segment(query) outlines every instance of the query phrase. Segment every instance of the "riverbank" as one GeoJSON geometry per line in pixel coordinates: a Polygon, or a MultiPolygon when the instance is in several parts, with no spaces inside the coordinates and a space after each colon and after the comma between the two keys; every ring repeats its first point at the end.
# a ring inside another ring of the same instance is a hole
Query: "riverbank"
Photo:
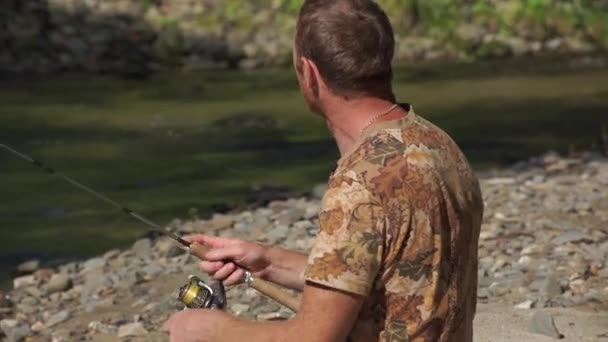
{"type": "MultiPolygon", "coordinates": [[[[479,288],[478,292],[479,312],[476,322],[476,341],[486,341],[489,335],[493,342],[512,341],[549,341],[564,334],[566,341],[595,341],[606,337],[608,313],[608,193],[608,159],[591,152],[567,159],[551,153],[524,161],[507,168],[485,173],[480,181],[486,206],[480,242],[479,288]]],[[[9,293],[11,300],[0,304],[4,318],[0,325],[5,334],[15,337],[34,336],[33,340],[73,341],[84,338],[94,341],[112,341],[119,338],[134,341],[165,341],[159,328],[163,321],[176,310],[176,292],[188,275],[197,273],[195,259],[182,251],[173,240],[162,238],[139,240],[129,249],[109,251],[89,260],[62,265],[55,269],[30,267],[31,274],[14,279],[15,290],[9,293]]],[[[318,197],[273,201],[267,206],[234,214],[218,214],[207,220],[176,222],[170,228],[181,234],[200,232],[226,237],[236,237],[307,252],[317,232],[320,203],[318,197]]],[[[292,313],[242,285],[228,289],[228,311],[242,317],[263,320],[288,319],[292,313]]]]}
{"type": "MultiPolygon", "coordinates": [[[[189,70],[235,68],[247,69],[289,65],[297,13],[302,0],[288,0],[244,2],[237,0],[226,1],[138,0],[32,0],[28,2],[9,0],[0,9],[0,74],[44,74],[69,71],[116,73],[136,78],[146,77],[153,72],[168,68],[189,70]]],[[[532,1],[515,0],[490,2],[481,0],[463,2],[448,0],[406,1],[380,0],[394,26],[396,45],[395,62],[399,64],[424,61],[466,61],[547,55],[605,53],[608,46],[608,5],[601,1],[574,3],[554,0],[532,1]]]]}

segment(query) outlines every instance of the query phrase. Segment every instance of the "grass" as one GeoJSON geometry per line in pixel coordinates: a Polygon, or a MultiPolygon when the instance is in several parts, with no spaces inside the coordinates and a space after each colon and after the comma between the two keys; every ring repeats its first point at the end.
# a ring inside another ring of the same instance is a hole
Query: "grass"
{"type": "MultiPolygon", "coordinates": [[[[286,70],[267,70],[250,73],[210,71],[186,74],[158,74],[147,80],[127,80],[106,76],[67,75],[46,80],[5,82],[0,88],[0,140],[53,165],[61,171],[163,224],[177,217],[186,219],[195,207],[202,216],[223,205],[236,206],[244,203],[254,184],[268,184],[285,186],[296,191],[307,191],[315,184],[325,181],[339,155],[321,119],[308,113],[291,72],[286,70]]],[[[439,125],[451,134],[478,168],[508,163],[553,149],[564,151],[573,146],[581,149],[590,147],[599,135],[599,127],[608,121],[608,70],[567,70],[492,64],[401,69],[396,72],[396,92],[401,100],[413,102],[417,112],[439,125]]],[[[26,257],[76,257],[92,255],[111,248],[128,246],[147,229],[76,189],[5,153],[0,153],[0,278],[7,275],[8,265],[26,257]]]]}

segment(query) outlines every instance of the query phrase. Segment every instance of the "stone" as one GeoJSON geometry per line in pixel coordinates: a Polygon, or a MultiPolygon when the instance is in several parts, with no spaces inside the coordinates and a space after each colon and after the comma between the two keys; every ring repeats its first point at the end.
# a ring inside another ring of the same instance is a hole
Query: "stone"
{"type": "Polygon", "coordinates": [[[35,272],[40,266],[40,261],[36,259],[32,260],[30,260],[20,264],[17,267],[17,272],[23,274],[29,274],[35,272]]]}
{"type": "Polygon", "coordinates": [[[82,268],[83,272],[89,272],[97,270],[105,266],[106,265],[106,261],[104,258],[100,257],[99,258],[95,258],[87,260],[87,261],[82,264],[82,268]]]}
{"type": "Polygon", "coordinates": [[[250,306],[249,305],[237,303],[230,306],[231,311],[234,312],[235,315],[239,316],[246,312],[250,309],[250,306]]]}
{"type": "Polygon", "coordinates": [[[581,242],[586,243],[592,243],[594,240],[592,236],[583,233],[579,231],[569,231],[561,234],[552,240],[552,244],[559,246],[568,243],[577,243],[581,242]]]}
{"type": "Polygon", "coordinates": [[[0,321],[0,330],[2,330],[7,336],[8,334],[8,332],[17,327],[19,323],[17,320],[11,319],[5,319],[0,321]]]}
{"type": "Polygon", "coordinates": [[[95,333],[99,333],[109,335],[113,335],[117,334],[118,330],[118,327],[109,324],[105,324],[101,322],[97,321],[93,321],[88,324],[88,330],[91,332],[95,333]]]}
{"type": "Polygon", "coordinates": [[[506,284],[499,282],[493,282],[488,288],[489,294],[495,297],[497,297],[502,296],[509,293],[511,290],[506,284]]]}
{"type": "Polygon", "coordinates": [[[72,287],[72,282],[69,276],[65,274],[61,273],[55,273],[50,279],[45,286],[47,293],[50,294],[58,292],[62,292],[67,290],[72,287]]]}
{"type": "Polygon", "coordinates": [[[46,327],[42,322],[38,321],[31,326],[31,330],[36,333],[42,333],[44,330],[45,332],[46,327]]]}
{"type": "Polygon", "coordinates": [[[132,323],[123,325],[118,328],[118,337],[120,338],[137,337],[144,336],[148,334],[148,332],[145,328],[142,323],[138,322],[134,323],[132,323]]]}
{"type": "Polygon", "coordinates": [[[17,312],[27,315],[31,315],[37,312],[37,307],[27,304],[23,304],[21,303],[16,305],[17,312]]]}
{"type": "Polygon", "coordinates": [[[234,218],[231,217],[226,215],[218,214],[214,214],[210,220],[206,222],[206,226],[212,231],[215,231],[230,228],[235,222],[234,218]]]}
{"type": "Polygon", "coordinates": [[[107,260],[110,260],[115,258],[119,256],[121,252],[121,251],[117,249],[114,249],[109,251],[105,253],[104,252],[103,258],[107,260]]]}
{"type": "Polygon", "coordinates": [[[514,306],[515,309],[530,309],[534,307],[535,301],[533,300],[527,300],[525,301],[520,303],[514,306]]]}
{"type": "Polygon", "coordinates": [[[37,281],[35,276],[33,275],[26,275],[28,276],[23,276],[15,278],[13,281],[13,288],[16,289],[21,289],[25,287],[37,285],[37,281]]]}
{"type": "Polygon", "coordinates": [[[551,299],[561,295],[562,291],[559,279],[557,277],[554,273],[550,273],[546,278],[541,289],[541,295],[548,299],[551,299]]]}
{"type": "Polygon", "coordinates": [[[531,333],[543,335],[548,336],[555,339],[561,339],[565,337],[560,333],[555,325],[553,317],[548,313],[541,310],[536,310],[532,315],[529,322],[528,328],[531,333]]]}
{"type": "Polygon", "coordinates": [[[9,342],[18,342],[22,341],[26,338],[32,334],[32,332],[30,328],[27,324],[19,324],[7,330],[2,329],[4,330],[3,331],[6,336],[6,341],[9,342]]]}
{"type": "Polygon", "coordinates": [[[50,328],[63,322],[69,319],[71,316],[70,312],[66,310],[63,310],[56,313],[49,318],[46,322],[46,326],[50,328]]]}
{"type": "Polygon", "coordinates": [[[135,254],[135,255],[143,258],[150,257],[152,249],[152,243],[150,239],[146,238],[145,239],[141,239],[135,242],[132,247],[131,249],[135,254]]]}

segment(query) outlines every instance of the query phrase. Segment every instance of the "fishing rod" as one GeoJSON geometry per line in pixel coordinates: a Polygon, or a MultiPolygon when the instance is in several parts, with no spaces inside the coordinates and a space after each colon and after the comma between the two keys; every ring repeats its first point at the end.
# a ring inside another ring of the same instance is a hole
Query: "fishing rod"
{"type": "MultiPolygon", "coordinates": [[[[196,242],[191,242],[187,241],[167,228],[163,228],[159,225],[140,214],[83,184],[59,172],[54,168],[15,149],[7,145],[0,143],[0,147],[13,155],[30,163],[43,170],[50,175],[56,176],[62,179],[85,192],[108,204],[149,227],[154,231],[170,237],[182,245],[188,252],[201,260],[205,260],[205,256],[209,250],[209,247],[196,242]]],[[[211,298],[224,290],[215,290],[195,277],[180,292],[180,300],[189,307],[221,307],[226,299],[216,300],[211,298]]],[[[262,279],[256,278],[248,271],[246,271],[244,281],[248,285],[292,310],[296,312],[299,305],[297,298],[290,295],[274,284],[262,279]]]]}

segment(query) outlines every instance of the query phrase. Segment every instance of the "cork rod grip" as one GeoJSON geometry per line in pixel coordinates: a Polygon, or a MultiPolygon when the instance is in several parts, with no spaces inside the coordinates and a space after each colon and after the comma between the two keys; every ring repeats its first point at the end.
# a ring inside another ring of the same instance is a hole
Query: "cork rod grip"
{"type": "MultiPolygon", "coordinates": [[[[295,312],[297,312],[299,305],[298,298],[286,292],[278,286],[266,280],[257,278],[253,278],[250,284],[254,289],[283,305],[295,312]]],[[[189,248],[190,253],[203,261],[206,254],[210,249],[209,247],[195,242],[194,241],[189,248]]]]}

